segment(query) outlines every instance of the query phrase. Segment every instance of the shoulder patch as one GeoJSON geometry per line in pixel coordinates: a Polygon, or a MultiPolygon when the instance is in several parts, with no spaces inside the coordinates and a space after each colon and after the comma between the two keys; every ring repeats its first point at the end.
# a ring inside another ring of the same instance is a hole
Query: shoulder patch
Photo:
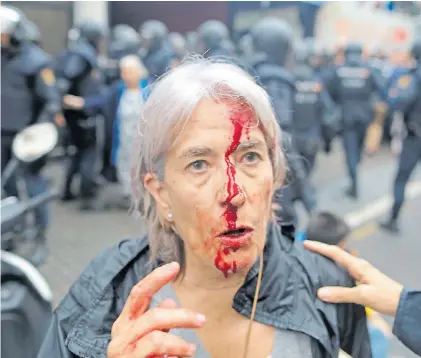
{"type": "Polygon", "coordinates": [[[409,85],[411,83],[412,79],[410,75],[402,75],[404,76],[400,76],[400,79],[399,77],[397,85],[399,89],[406,89],[409,85]]]}
{"type": "Polygon", "coordinates": [[[43,69],[40,73],[42,80],[49,86],[50,86],[54,85],[56,81],[54,73],[51,69],[47,68],[45,69],[43,69]]]}

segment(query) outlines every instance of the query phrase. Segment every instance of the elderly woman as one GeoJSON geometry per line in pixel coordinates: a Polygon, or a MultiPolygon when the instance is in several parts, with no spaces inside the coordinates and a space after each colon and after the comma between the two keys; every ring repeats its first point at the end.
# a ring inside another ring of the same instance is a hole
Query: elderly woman
{"type": "Polygon", "coordinates": [[[39,357],[198,357],[237,358],[297,357],[336,358],[341,347],[355,358],[371,357],[364,308],[353,304],[331,305],[317,299],[317,288],[327,285],[354,286],[353,279],[332,262],[305,250],[302,245],[283,235],[280,227],[271,222],[272,193],[281,184],[285,169],[279,143],[281,134],[266,92],[250,77],[234,65],[199,59],[181,64],[157,81],[144,107],[140,123],[141,136],[133,175],[136,209],[145,218],[149,231],[147,237],[123,241],[95,258],[73,286],[56,310],[39,357]]]}
{"type": "Polygon", "coordinates": [[[122,186],[123,196],[128,199],[131,193],[130,174],[131,163],[130,161],[133,144],[138,132],[137,127],[141,112],[142,107],[148,95],[148,90],[147,71],[138,57],[133,55],[129,55],[120,60],[120,72],[121,80],[114,85],[109,87],[104,93],[92,97],[84,98],[68,95],[64,97],[64,104],[69,107],[76,109],[81,109],[89,111],[96,110],[102,110],[108,119],[108,132],[112,133],[111,138],[112,144],[111,159],[112,164],[116,167],[118,175],[118,179],[122,186]]]}

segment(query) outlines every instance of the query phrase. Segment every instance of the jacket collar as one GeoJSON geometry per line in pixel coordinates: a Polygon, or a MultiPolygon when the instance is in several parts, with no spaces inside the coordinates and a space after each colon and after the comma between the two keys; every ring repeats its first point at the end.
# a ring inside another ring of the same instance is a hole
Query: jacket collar
{"type": "MultiPolygon", "coordinates": [[[[270,225],[263,256],[264,262],[264,268],[258,304],[256,309],[255,320],[279,329],[285,329],[301,332],[314,338],[324,349],[329,357],[337,356],[338,347],[330,337],[328,332],[335,331],[335,327],[329,327],[329,319],[324,319],[325,314],[336,314],[335,308],[320,301],[316,298],[316,289],[320,286],[317,271],[306,268],[302,268],[303,264],[295,253],[293,239],[282,235],[281,231],[277,225],[270,225]]],[[[93,299],[91,307],[80,317],[67,336],[66,344],[70,351],[78,356],[87,358],[100,357],[106,357],[106,349],[109,343],[112,324],[117,318],[123,307],[131,288],[139,279],[147,274],[153,267],[147,272],[139,265],[133,265],[141,259],[147,257],[148,253],[147,241],[145,238],[134,245],[131,254],[125,258],[125,264],[116,268],[114,277],[109,278],[109,283],[103,282],[104,290],[93,299]]],[[[241,314],[250,317],[258,273],[259,261],[249,271],[244,284],[239,290],[234,298],[233,308],[241,314]]]]}

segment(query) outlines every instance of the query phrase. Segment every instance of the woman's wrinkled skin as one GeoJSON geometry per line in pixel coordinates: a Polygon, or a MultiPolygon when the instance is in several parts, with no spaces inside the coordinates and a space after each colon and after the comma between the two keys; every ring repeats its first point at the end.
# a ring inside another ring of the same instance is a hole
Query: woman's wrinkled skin
{"type": "Polygon", "coordinates": [[[236,273],[243,277],[257,258],[264,245],[267,226],[271,213],[271,197],[273,190],[273,172],[264,135],[247,106],[228,102],[216,102],[209,99],[202,99],[194,110],[191,117],[166,156],[164,182],[160,182],[153,174],[145,175],[144,185],[155,198],[160,215],[173,226],[184,242],[186,261],[185,273],[199,282],[206,280],[220,280],[222,276],[217,261],[223,260],[223,264],[231,268],[230,273],[236,273]],[[237,250],[223,248],[217,236],[229,228],[226,217],[227,206],[236,211],[236,227],[246,226],[253,229],[251,241],[237,250]],[[238,146],[231,152],[236,121],[244,121],[246,128],[241,133],[238,146]],[[227,186],[238,186],[238,190],[232,195],[227,186]],[[234,167],[235,173],[230,179],[228,174],[230,165],[234,167]],[[168,213],[172,213],[172,217],[168,219],[168,213]]]}

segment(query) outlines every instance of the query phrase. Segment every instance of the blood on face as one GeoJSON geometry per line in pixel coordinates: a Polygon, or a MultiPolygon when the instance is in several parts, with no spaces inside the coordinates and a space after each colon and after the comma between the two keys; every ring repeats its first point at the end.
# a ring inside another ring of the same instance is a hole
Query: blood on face
{"type": "MultiPolygon", "coordinates": [[[[225,152],[225,157],[227,181],[227,196],[224,203],[226,206],[223,216],[227,224],[228,229],[232,230],[236,228],[237,214],[237,207],[232,204],[232,200],[238,195],[240,194],[240,188],[236,181],[236,169],[230,158],[231,154],[236,150],[241,142],[243,131],[245,131],[246,136],[249,140],[249,132],[254,116],[250,106],[238,102],[236,103],[226,103],[229,109],[229,119],[233,126],[233,132],[230,144],[225,152]]],[[[216,268],[223,272],[224,276],[227,278],[229,272],[235,273],[237,270],[237,265],[236,261],[228,262],[225,259],[233,249],[220,247],[217,252],[214,262],[216,268]]]]}

